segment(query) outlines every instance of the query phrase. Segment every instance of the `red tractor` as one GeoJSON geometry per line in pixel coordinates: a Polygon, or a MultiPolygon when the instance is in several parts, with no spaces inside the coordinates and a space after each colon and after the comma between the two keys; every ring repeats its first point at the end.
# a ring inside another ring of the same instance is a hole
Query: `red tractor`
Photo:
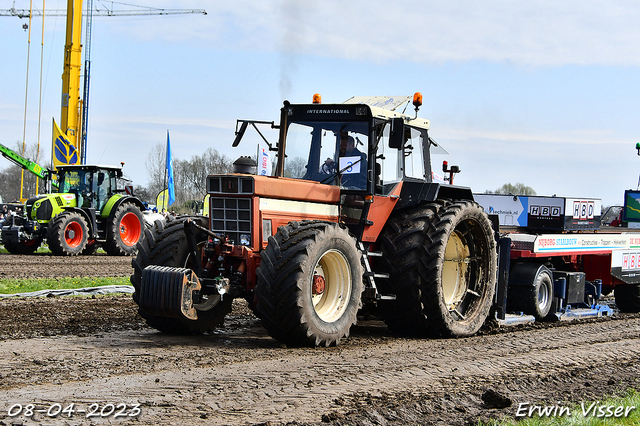
{"type": "MultiPolygon", "coordinates": [[[[355,97],[343,104],[292,104],[285,100],[279,124],[266,123],[279,130],[275,169],[271,176],[256,174],[255,166],[239,160],[234,174],[208,176],[207,188],[210,199],[209,217],[192,216],[165,223],[157,222],[139,245],[131,280],[135,288],[134,298],[141,314],[153,328],[170,333],[191,334],[207,332],[222,323],[235,297],[245,298],[273,338],[292,346],[336,346],[349,332],[361,309],[376,310],[394,333],[468,336],[477,332],[487,318],[493,302],[497,273],[496,236],[491,222],[468,188],[432,182],[431,152],[441,149],[428,135],[429,121],[417,117],[422,95],[414,95],[416,118],[396,111],[399,106],[391,99],[369,98],[366,102],[355,97]]],[[[239,143],[248,125],[266,122],[240,120],[234,147],[239,143]]]]}

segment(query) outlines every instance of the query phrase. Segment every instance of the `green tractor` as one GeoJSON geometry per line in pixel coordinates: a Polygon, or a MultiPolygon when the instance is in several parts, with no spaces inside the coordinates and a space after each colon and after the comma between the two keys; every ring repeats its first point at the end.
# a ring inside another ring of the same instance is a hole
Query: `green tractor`
{"type": "Polygon", "coordinates": [[[1,237],[3,246],[12,254],[33,254],[45,238],[53,254],[71,256],[82,254],[94,254],[100,245],[110,255],[129,255],[135,253],[137,243],[143,238],[144,232],[143,203],[138,199],[125,193],[125,189],[118,189],[118,179],[122,177],[122,170],[118,167],[87,165],[58,166],[58,192],[36,196],[27,200],[24,206],[23,214],[13,216],[3,224],[1,237]]]}

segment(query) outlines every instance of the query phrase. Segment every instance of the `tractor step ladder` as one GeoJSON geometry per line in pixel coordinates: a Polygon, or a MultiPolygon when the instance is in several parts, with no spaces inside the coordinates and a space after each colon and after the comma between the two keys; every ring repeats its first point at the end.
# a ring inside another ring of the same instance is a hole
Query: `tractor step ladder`
{"type": "Polygon", "coordinates": [[[381,295],[378,291],[375,281],[376,278],[381,279],[389,279],[389,273],[377,273],[373,272],[369,262],[369,257],[382,257],[382,252],[369,252],[362,242],[358,242],[357,244],[362,256],[362,262],[365,269],[364,276],[367,280],[367,285],[364,291],[364,297],[371,298],[377,300],[395,300],[395,295],[381,295]]]}

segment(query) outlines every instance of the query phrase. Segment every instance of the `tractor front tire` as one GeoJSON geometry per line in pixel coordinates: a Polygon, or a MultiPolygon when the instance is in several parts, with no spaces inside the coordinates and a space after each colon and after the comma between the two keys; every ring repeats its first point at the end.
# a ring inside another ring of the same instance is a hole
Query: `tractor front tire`
{"type": "Polygon", "coordinates": [[[107,232],[107,239],[104,248],[109,255],[118,256],[131,255],[135,253],[137,243],[144,237],[143,232],[145,228],[143,215],[139,208],[133,203],[123,202],[109,218],[106,228],[107,232]]]}
{"type": "Polygon", "coordinates": [[[47,240],[49,248],[54,255],[67,256],[77,256],[84,250],[87,243],[88,235],[88,226],[84,217],[79,213],[71,211],[65,211],[54,217],[47,230],[47,240]]]}
{"type": "Polygon", "coordinates": [[[317,221],[300,221],[279,227],[277,233],[269,238],[267,248],[261,252],[262,261],[257,271],[258,281],[255,291],[257,303],[256,310],[264,326],[272,337],[290,346],[327,346],[338,345],[342,339],[348,337],[351,326],[356,323],[363,290],[363,269],[355,240],[345,229],[334,223],[317,221]]]}
{"type": "MultiPolygon", "coordinates": [[[[192,257],[184,230],[184,223],[188,218],[166,222],[157,220],[150,229],[145,229],[145,238],[139,243],[137,256],[132,261],[134,272],[130,279],[135,291],[133,295],[134,302],[138,303],[143,270],[150,265],[155,265],[193,269],[196,261],[192,257]]],[[[179,335],[191,335],[209,332],[223,324],[225,315],[231,312],[232,298],[227,297],[219,301],[211,310],[197,312],[198,320],[191,320],[185,317],[181,318],[165,317],[149,314],[142,309],[139,310],[140,315],[144,318],[149,326],[165,333],[179,335]]],[[[195,235],[199,252],[209,237],[206,233],[200,231],[195,235]]],[[[206,228],[208,224],[208,218],[200,216],[190,218],[200,225],[206,228]]]]}

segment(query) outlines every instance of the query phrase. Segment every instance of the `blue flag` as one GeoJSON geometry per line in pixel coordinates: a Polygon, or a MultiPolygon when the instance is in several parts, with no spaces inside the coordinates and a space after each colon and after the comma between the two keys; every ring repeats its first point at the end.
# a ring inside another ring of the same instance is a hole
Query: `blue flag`
{"type": "Polygon", "coordinates": [[[166,166],[168,177],[168,199],[167,206],[171,205],[175,201],[174,180],[172,161],[171,149],[170,144],[169,131],[167,131],[167,149],[166,166]]]}

